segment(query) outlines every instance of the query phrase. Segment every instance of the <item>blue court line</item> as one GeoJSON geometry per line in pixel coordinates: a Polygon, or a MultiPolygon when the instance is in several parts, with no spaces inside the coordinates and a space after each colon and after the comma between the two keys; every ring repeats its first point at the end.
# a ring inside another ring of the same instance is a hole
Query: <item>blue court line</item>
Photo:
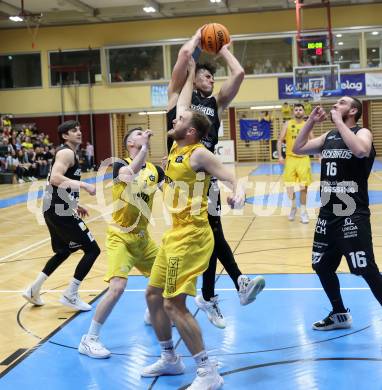
{"type": "MultiPolygon", "coordinates": [[[[220,305],[227,321],[227,328],[221,331],[210,324],[204,313],[199,312],[197,316],[210,357],[219,363],[219,370],[224,375],[225,389],[245,390],[254,386],[266,390],[324,389],[328,390],[349,389],[378,389],[370,385],[382,383],[380,345],[380,326],[381,308],[368,289],[343,291],[344,303],[350,306],[353,317],[353,328],[327,332],[318,332],[311,329],[311,323],[327,315],[329,304],[316,275],[309,274],[266,275],[266,289],[251,306],[240,306],[236,291],[217,291],[220,295],[220,305]],[[309,288],[306,292],[300,288],[309,288]]],[[[87,330],[95,310],[79,314],[40,345],[5,374],[1,379],[1,390],[27,387],[31,390],[44,388],[65,389],[69,388],[138,390],[151,388],[154,378],[141,378],[139,373],[142,367],[155,361],[161,352],[152,327],[145,326],[142,319],[145,308],[144,289],[148,280],[140,276],[129,277],[128,290],[141,289],[125,292],[102,329],[101,339],[113,354],[108,360],[95,360],[79,354],[76,349],[81,337],[87,330]]],[[[179,343],[176,351],[182,355],[186,368],[184,375],[159,378],[152,387],[156,390],[178,389],[191,383],[195,375],[195,365],[183,342],[179,343]]],[[[339,274],[341,286],[354,288],[367,286],[362,279],[348,274],[339,274]]],[[[233,283],[227,275],[222,275],[217,282],[217,289],[233,288],[233,283]]],[[[188,298],[190,312],[195,313],[196,309],[193,299],[188,298]]],[[[174,333],[173,339],[178,341],[178,334],[174,333]]],[[[47,310],[42,307],[32,310],[47,310]]]]}
{"type": "MultiPolygon", "coordinates": [[[[28,193],[24,193],[19,195],[3,199],[0,199],[0,209],[12,206],[19,204],[24,203],[28,200],[28,193]]],[[[89,178],[84,179],[82,180],[88,183],[93,184],[97,182],[106,180],[112,178],[112,173],[107,173],[107,174],[101,177],[96,176],[89,178]]],[[[43,195],[44,190],[38,190],[40,191],[35,191],[30,193],[29,196],[31,200],[33,200],[40,199],[43,195]]]]}

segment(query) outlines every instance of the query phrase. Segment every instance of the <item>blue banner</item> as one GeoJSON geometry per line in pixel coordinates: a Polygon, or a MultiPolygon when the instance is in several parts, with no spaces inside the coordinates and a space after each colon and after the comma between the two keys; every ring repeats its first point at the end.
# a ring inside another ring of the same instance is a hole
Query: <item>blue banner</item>
{"type": "MultiPolygon", "coordinates": [[[[366,89],[365,74],[363,73],[361,74],[341,74],[340,77],[342,93],[341,96],[347,95],[348,96],[361,96],[366,94],[366,89]]],[[[280,100],[289,99],[293,98],[293,91],[294,93],[293,84],[293,78],[289,77],[284,78],[278,78],[278,86],[279,98],[280,100]]]]}
{"type": "Polygon", "coordinates": [[[239,121],[240,127],[240,139],[247,141],[266,140],[270,140],[271,130],[271,122],[267,121],[263,119],[259,121],[257,120],[242,119],[239,121]]]}
{"type": "Polygon", "coordinates": [[[160,84],[158,85],[152,85],[151,88],[151,106],[154,107],[166,107],[167,105],[168,100],[167,91],[168,85],[166,84],[160,84]]]}

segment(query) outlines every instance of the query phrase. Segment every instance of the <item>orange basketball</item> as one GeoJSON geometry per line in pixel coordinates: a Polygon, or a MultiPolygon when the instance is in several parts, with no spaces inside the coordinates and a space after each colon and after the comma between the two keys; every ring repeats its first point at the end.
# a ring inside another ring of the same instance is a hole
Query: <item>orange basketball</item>
{"type": "Polygon", "coordinates": [[[227,29],[224,25],[217,23],[210,23],[205,26],[202,30],[201,35],[201,45],[203,50],[209,53],[213,54],[217,54],[220,50],[222,46],[230,42],[230,37],[229,33],[227,29]]]}

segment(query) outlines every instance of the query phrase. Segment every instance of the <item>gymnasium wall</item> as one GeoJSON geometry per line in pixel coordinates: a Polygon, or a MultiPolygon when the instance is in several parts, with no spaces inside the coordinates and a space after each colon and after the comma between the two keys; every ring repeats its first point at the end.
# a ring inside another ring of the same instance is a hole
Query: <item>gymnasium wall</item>
{"type": "MultiPolygon", "coordinates": [[[[191,36],[198,27],[211,21],[220,22],[227,26],[232,35],[251,34],[264,34],[295,31],[295,10],[269,12],[167,19],[163,20],[92,24],[77,26],[47,27],[40,28],[36,42],[36,49],[31,50],[31,37],[25,29],[0,30],[0,53],[6,54],[10,53],[40,51],[42,64],[42,88],[0,91],[0,112],[8,112],[18,116],[20,121],[32,121],[40,123],[43,130],[50,134],[53,140],[56,136],[55,130],[60,120],[61,102],[60,87],[49,87],[48,51],[75,49],[100,48],[110,45],[119,45],[138,44],[176,39],[185,39],[191,36]]],[[[106,58],[101,50],[103,81],[91,88],[93,110],[96,114],[94,118],[96,158],[98,162],[112,154],[110,119],[110,113],[123,113],[137,111],[151,107],[150,82],[143,82],[119,85],[111,85],[106,82],[106,58]]],[[[267,76],[255,77],[246,77],[240,90],[233,103],[236,107],[248,107],[255,103],[278,102],[277,77],[267,76]]],[[[372,26],[381,25],[382,4],[332,7],[333,28],[347,28],[355,26],[372,26]]],[[[84,141],[89,139],[89,89],[85,86],[78,86],[80,119],[83,125],[84,141]]],[[[308,9],[304,11],[303,23],[304,27],[313,29],[326,27],[326,14],[324,9],[308,9]]],[[[75,87],[63,88],[65,112],[76,112],[75,87]]],[[[254,154],[253,146],[243,145],[238,140],[238,161],[250,159],[254,154]]],[[[268,150],[259,144],[255,156],[265,156],[269,154],[268,150]]],[[[155,148],[155,155],[162,150],[164,137],[157,137],[159,143],[155,148]]],[[[222,81],[216,81],[216,91],[220,88],[222,81]]],[[[164,121],[158,118],[157,126],[164,121]]],[[[117,123],[114,116],[112,122],[117,123]]],[[[118,150],[116,143],[114,151],[118,150]]]]}
{"type": "MultiPolygon", "coordinates": [[[[226,24],[232,35],[295,31],[295,10],[269,12],[212,16],[159,20],[72,26],[41,28],[37,36],[36,49],[42,53],[42,76],[43,88],[0,91],[0,102],[1,112],[11,112],[17,115],[46,115],[60,112],[60,88],[49,86],[48,51],[60,49],[86,49],[90,46],[96,48],[116,44],[134,44],[161,40],[186,38],[191,36],[196,28],[212,20],[226,24]]],[[[143,83],[128,85],[110,85],[106,83],[106,74],[103,75],[104,82],[93,87],[93,107],[96,112],[109,112],[132,111],[150,107],[150,84],[143,83]]],[[[361,25],[377,25],[381,24],[382,4],[332,8],[333,28],[340,28],[361,25]]],[[[238,105],[277,100],[277,80],[274,76],[264,78],[247,78],[233,104],[238,105]]],[[[0,30],[1,53],[31,52],[31,37],[25,29],[14,29],[10,30],[0,30]]],[[[304,11],[304,27],[319,28],[325,27],[326,18],[324,9],[309,9],[304,11]]],[[[88,88],[79,86],[79,110],[85,112],[89,111],[88,88]]],[[[73,91],[65,90],[65,108],[67,112],[74,111],[73,91]]],[[[101,58],[103,71],[106,71],[105,58],[101,58]]]]}

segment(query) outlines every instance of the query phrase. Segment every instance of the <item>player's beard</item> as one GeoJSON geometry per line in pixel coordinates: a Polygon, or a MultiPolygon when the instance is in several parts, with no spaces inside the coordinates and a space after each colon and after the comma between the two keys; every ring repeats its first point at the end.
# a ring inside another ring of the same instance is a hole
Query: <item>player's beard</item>
{"type": "Polygon", "coordinates": [[[176,132],[174,128],[172,129],[168,132],[168,136],[174,140],[176,140],[174,141],[180,140],[184,138],[183,133],[184,132],[176,132]]]}
{"type": "MultiPolygon", "coordinates": [[[[346,113],[342,114],[342,119],[344,123],[348,118],[348,115],[350,110],[349,109],[346,113]]],[[[333,121],[331,111],[330,114],[330,119],[333,124],[335,122],[333,121]]]]}

